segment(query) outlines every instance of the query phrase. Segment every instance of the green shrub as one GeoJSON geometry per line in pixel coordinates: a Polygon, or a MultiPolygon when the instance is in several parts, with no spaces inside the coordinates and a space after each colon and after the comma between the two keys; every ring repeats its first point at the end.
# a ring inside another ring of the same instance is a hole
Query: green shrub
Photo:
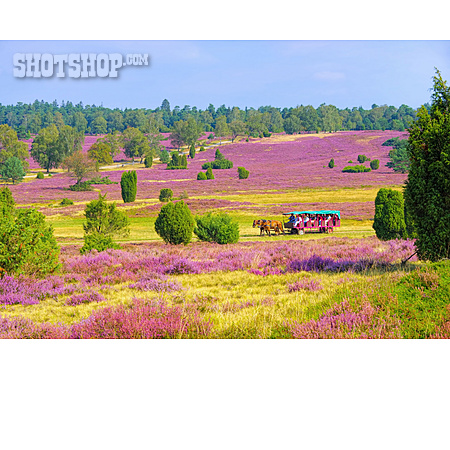
{"type": "Polygon", "coordinates": [[[176,203],[171,202],[166,205],[162,206],[161,210],[155,222],[155,232],[165,241],[163,242],[176,245],[181,244],[188,244],[191,240],[194,227],[195,221],[188,207],[182,200],[176,203]]]}
{"type": "Polygon", "coordinates": [[[231,217],[224,213],[215,214],[209,213],[207,215],[199,217],[198,215],[196,218],[196,225],[194,232],[200,241],[214,242],[221,244],[236,243],[239,239],[239,226],[237,222],[233,221],[231,217]]]}
{"type": "Polygon", "coordinates": [[[263,137],[271,137],[272,133],[271,133],[267,131],[263,131],[262,133],[263,137]]]}
{"type": "Polygon", "coordinates": [[[44,215],[35,209],[31,208],[20,209],[16,211],[12,210],[7,214],[2,214],[11,207],[6,202],[0,209],[2,213],[0,213],[0,267],[9,274],[21,274],[39,276],[44,276],[54,272],[59,268],[59,248],[54,237],[52,226],[46,224],[44,215]]]}
{"type": "Polygon", "coordinates": [[[170,156],[168,151],[164,150],[162,150],[160,156],[160,161],[165,164],[169,163],[170,159],[170,156]]]}
{"type": "Polygon", "coordinates": [[[366,172],[370,172],[371,170],[371,168],[366,167],[362,165],[356,165],[354,166],[347,166],[341,171],[344,172],[355,173],[366,172]]]}
{"type": "Polygon", "coordinates": [[[333,157],[328,164],[329,169],[330,168],[334,168],[335,164],[333,157]]]}
{"type": "Polygon", "coordinates": [[[0,176],[2,180],[7,181],[11,181],[14,185],[18,181],[22,180],[26,174],[22,161],[18,157],[13,156],[5,160],[0,166],[0,176]]]}
{"type": "Polygon", "coordinates": [[[173,152],[171,157],[171,161],[167,164],[167,169],[172,170],[183,169],[187,169],[187,159],[186,155],[182,155],[176,152],[173,152]]]}
{"type": "Polygon", "coordinates": [[[215,179],[214,175],[212,171],[211,167],[207,167],[209,168],[206,171],[206,179],[211,180],[211,179],[215,179]]]}
{"type": "Polygon", "coordinates": [[[197,176],[197,180],[207,180],[206,174],[203,172],[199,172],[197,176]]]}
{"type": "Polygon", "coordinates": [[[379,160],[377,159],[370,161],[370,168],[373,170],[377,170],[379,167],[379,160]]]}
{"type": "Polygon", "coordinates": [[[249,171],[243,167],[238,167],[238,175],[239,179],[247,179],[249,176],[249,171]]]}
{"type": "Polygon", "coordinates": [[[124,203],[131,203],[135,201],[137,192],[137,175],[135,170],[123,172],[121,179],[121,193],[124,203]]]}
{"type": "Polygon", "coordinates": [[[152,155],[147,155],[144,161],[144,164],[146,168],[151,168],[153,163],[153,159],[152,155]]]}
{"type": "Polygon", "coordinates": [[[220,151],[220,150],[218,147],[215,152],[215,160],[219,160],[224,159],[224,157],[220,151]]]}
{"type": "Polygon", "coordinates": [[[92,189],[91,185],[89,181],[83,181],[74,185],[69,186],[69,190],[78,192],[83,191],[92,191],[92,189]]]}
{"type": "Polygon", "coordinates": [[[369,159],[367,156],[363,155],[358,155],[358,162],[362,164],[363,163],[366,161],[370,160],[369,159]]]}
{"type": "Polygon", "coordinates": [[[195,146],[193,143],[190,148],[189,155],[190,158],[193,159],[195,158],[195,146]]]}
{"type": "Polygon", "coordinates": [[[90,202],[86,206],[85,213],[86,221],[83,225],[84,233],[84,245],[80,251],[84,253],[88,252],[93,249],[100,251],[110,248],[117,248],[117,245],[113,243],[113,236],[127,236],[129,233],[129,221],[126,215],[122,212],[117,210],[116,203],[108,204],[106,201],[106,193],[103,197],[100,193],[99,198],[90,202]]]}
{"type": "Polygon", "coordinates": [[[0,190],[0,218],[5,215],[10,215],[14,213],[15,206],[15,202],[11,192],[9,188],[5,187],[1,189],[0,190]]]}
{"type": "Polygon", "coordinates": [[[104,184],[108,185],[113,184],[118,184],[118,182],[115,182],[109,179],[109,176],[102,177],[98,176],[99,177],[95,177],[90,180],[89,180],[86,182],[92,185],[93,184],[97,185],[98,184],[104,184]]]}
{"type": "Polygon", "coordinates": [[[207,162],[202,165],[202,169],[205,170],[209,168],[216,169],[229,169],[233,168],[233,164],[232,161],[225,159],[221,159],[211,162],[207,162]]]}
{"type": "Polygon", "coordinates": [[[404,200],[401,192],[385,188],[381,188],[378,192],[375,201],[375,214],[373,226],[377,236],[380,240],[385,240],[400,239],[406,237],[406,228],[404,216],[404,200]]]}
{"type": "Polygon", "coordinates": [[[201,152],[206,151],[205,147],[203,146],[201,146],[199,150],[201,152]]]}
{"type": "Polygon", "coordinates": [[[81,254],[85,254],[89,252],[94,249],[100,252],[109,249],[118,249],[121,247],[114,242],[111,236],[106,236],[102,234],[98,233],[94,233],[85,235],[84,240],[84,244],[80,251],[81,254]]]}
{"type": "Polygon", "coordinates": [[[38,179],[44,179],[44,174],[42,172],[38,172],[37,176],[35,177],[38,179]]]}
{"type": "Polygon", "coordinates": [[[73,200],[67,198],[63,198],[63,199],[60,203],[61,206],[67,206],[72,205],[74,204],[73,200]]]}
{"type": "Polygon", "coordinates": [[[159,199],[160,202],[166,202],[170,201],[173,197],[173,191],[169,188],[164,188],[160,190],[159,199]]]}

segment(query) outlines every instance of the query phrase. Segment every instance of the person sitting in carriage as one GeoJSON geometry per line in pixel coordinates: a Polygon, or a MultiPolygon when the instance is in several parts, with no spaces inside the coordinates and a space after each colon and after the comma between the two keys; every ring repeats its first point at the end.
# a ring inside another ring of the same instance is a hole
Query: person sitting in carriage
{"type": "Polygon", "coordinates": [[[290,218],[289,216],[289,221],[287,221],[291,223],[295,222],[295,215],[293,214],[291,214],[290,218]]]}

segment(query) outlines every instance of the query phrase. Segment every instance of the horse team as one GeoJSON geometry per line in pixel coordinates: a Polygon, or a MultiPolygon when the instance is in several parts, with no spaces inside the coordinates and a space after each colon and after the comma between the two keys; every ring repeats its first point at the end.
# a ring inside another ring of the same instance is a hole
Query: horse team
{"type": "Polygon", "coordinates": [[[283,225],[282,221],[258,219],[260,220],[254,220],[253,224],[253,228],[258,227],[260,228],[260,236],[261,236],[265,233],[270,236],[271,234],[271,230],[274,230],[275,234],[279,235],[282,231],[283,235],[285,234],[283,226],[283,225]]]}

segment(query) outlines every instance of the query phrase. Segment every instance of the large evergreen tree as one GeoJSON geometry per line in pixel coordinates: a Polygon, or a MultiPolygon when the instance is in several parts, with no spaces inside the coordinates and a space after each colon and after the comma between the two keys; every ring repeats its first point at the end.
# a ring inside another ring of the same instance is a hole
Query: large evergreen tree
{"type": "Polygon", "coordinates": [[[413,224],[417,234],[416,245],[419,258],[434,261],[450,257],[450,89],[438,70],[435,72],[431,108],[429,112],[423,105],[419,110],[417,115],[418,119],[409,130],[409,148],[410,166],[405,189],[405,199],[409,217],[413,220],[413,224]]]}

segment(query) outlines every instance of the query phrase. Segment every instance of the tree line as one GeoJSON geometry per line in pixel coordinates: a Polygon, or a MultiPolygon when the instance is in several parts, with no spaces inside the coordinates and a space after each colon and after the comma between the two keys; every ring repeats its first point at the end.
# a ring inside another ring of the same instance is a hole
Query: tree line
{"type": "Polygon", "coordinates": [[[82,134],[102,134],[122,132],[129,127],[136,128],[145,133],[149,133],[149,127],[157,125],[157,131],[164,133],[180,130],[190,120],[194,120],[202,132],[213,132],[220,137],[225,131],[229,136],[243,134],[257,136],[263,133],[268,133],[330,132],[341,130],[394,130],[403,131],[411,126],[416,118],[417,110],[403,104],[399,107],[373,104],[370,110],[359,107],[340,109],[333,105],[323,104],[316,108],[310,105],[280,108],[269,106],[262,106],[257,109],[251,108],[227,107],[223,104],[217,108],[211,104],[204,110],[186,105],[182,109],[178,106],[172,107],[166,98],[157,109],[123,109],[92,105],[85,105],[81,102],[75,105],[69,101],[58,104],[56,100],[51,103],[37,100],[30,104],[19,102],[15,105],[0,105],[0,124],[6,124],[15,130],[21,140],[39,133],[41,129],[54,124],[58,129],[67,124],[82,134]]]}

